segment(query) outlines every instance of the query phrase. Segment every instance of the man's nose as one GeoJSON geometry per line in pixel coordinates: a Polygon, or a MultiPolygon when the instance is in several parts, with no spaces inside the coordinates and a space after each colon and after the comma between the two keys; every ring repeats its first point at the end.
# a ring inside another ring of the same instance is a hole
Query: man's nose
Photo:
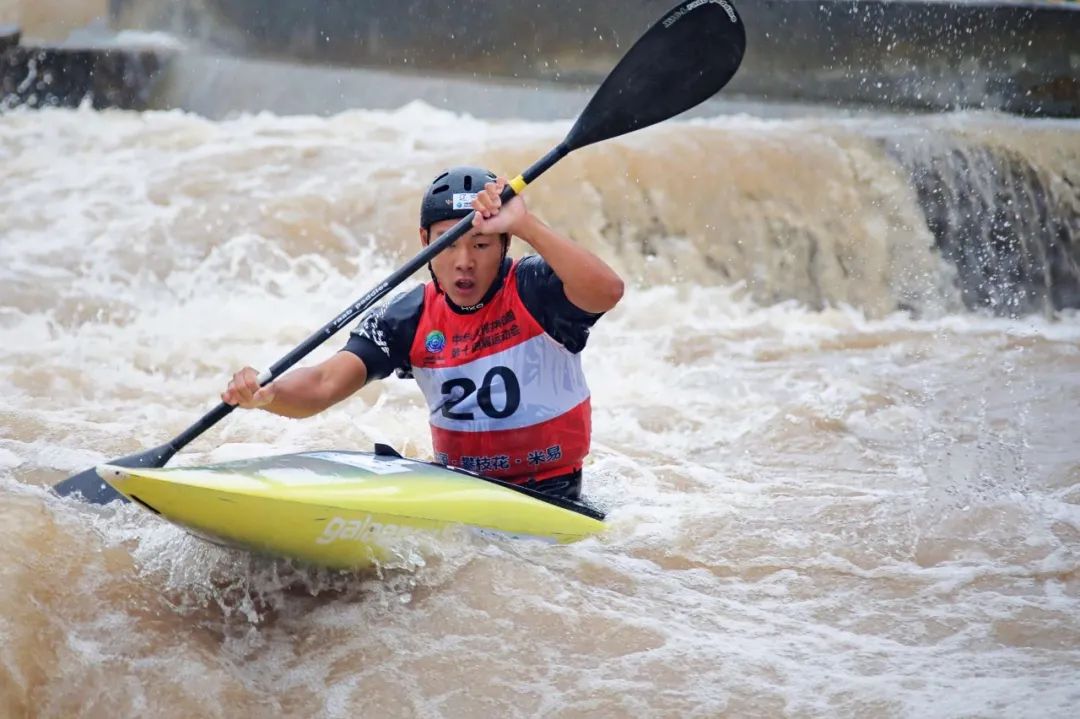
{"type": "Polygon", "coordinates": [[[459,269],[470,269],[472,266],[474,261],[473,254],[468,247],[462,247],[456,249],[453,256],[454,266],[459,269]]]}

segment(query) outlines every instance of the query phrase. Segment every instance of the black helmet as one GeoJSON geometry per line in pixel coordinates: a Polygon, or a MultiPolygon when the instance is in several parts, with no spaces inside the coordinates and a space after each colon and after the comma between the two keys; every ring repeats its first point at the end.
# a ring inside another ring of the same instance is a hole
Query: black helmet
{"type": "Polygon", "coordinates": [[[463,218],[472,211],[472,201],[485,184],[496,180],[495,174],[482,168],[469,166],[457,166],[446,170],[434,179],[424,195],[420,212],[420,227],[427,228],[438,221],[463,218]]]}

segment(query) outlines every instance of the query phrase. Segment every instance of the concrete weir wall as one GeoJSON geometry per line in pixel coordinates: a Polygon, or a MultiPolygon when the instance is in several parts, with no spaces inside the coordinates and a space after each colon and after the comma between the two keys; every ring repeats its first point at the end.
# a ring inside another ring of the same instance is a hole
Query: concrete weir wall
{"type": "Polygon", "coordinates": [[[9,48],[18,45],[21,35],[19,28],[13,25],[8,25],[0,24],[0,53],[4,52],[9,48]]]}
{"type": "MultiPolygon", "coordinates": [[[[918,109],[989,108],[1036,116],[1080,117],[1080,4],[1035,2],[956,2],[912,0],[734,0],[748,30],[747,59],[728,91],[760,98],[918,109]]],[[[672,4],[672,0],[503,0],[495,4],[486,0],[396,0],[322,0],[318,2],[268,3],[263,0],[110,0],[111,21],[117,27],[164,30],[199,39],[218,49],[270,57],[364,66],[404,68],[441,73],[593,83],[603,77],[634,40],[672,4]]]]}
{"type": "Polygon", "coordinates": [[[43,46],[25,46],[14,44],[0,52],[0,110],[20,105],[32,107],[76,107],[86,101],[96,109],[115,108],[142,110],[148,108],[152,87],[165,61],[160,53],[155,51],[114,48],[43,46]]]}
{"type": "Polygon", "coordinates": [[[0,24],[0,110],[17,106],[40,107],[75,107],[86,102],[99,109],[110,107],[129,109],[144,109],[148,107],[152,88],[167,63],[168,53],[143,48],[116,46],[95,46],[91,44],[49,44],[24,40],[18,26],[0,24]]]}

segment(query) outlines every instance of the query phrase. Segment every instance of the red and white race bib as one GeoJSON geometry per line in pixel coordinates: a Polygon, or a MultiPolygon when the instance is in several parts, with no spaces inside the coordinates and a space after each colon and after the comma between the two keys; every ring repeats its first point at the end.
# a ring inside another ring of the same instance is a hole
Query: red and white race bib
{"type": "Polygon", "coordinates": [[[542,480],[578,470],[589,449],[591,430],[590,393],[582,370],[580,357],[546,334],[521,301],[517,290],[515,273],[511,267],[505,284],[483,308],[466,316],[453,311],[430,283],[425,289],[424,308],[410,353],[411,368],[428,404],[433,442],[437,461],[510,481],[542,480]]]}

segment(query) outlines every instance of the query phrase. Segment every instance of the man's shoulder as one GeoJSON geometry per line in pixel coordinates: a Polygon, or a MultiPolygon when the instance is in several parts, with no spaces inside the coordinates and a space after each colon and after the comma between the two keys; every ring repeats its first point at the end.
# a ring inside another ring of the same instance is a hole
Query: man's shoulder
{"type": "Polygon", "coordinates": [[[430,283],[424,283],[407,290],[400,292],[391,299],[387,304],[388,309],[392,307],[398,312],[413,312],[422,310],[424,301],[426,288],[430,283]]]}
{"type": "Polygon", "coordinates": [[[421,284],[408,290],[400,292],[384,304],[371,311],[369,315],[377,322],[390,324],[396,327],[402,324],[417,323],[423,311],[425,296],[425,285],[421,284]]]}
{"type": "Polygon", "coordinates": [[[524,301],[545,301],[548,296],[557,296],[563,294],[562,283],[560,279],[549,264],[538,254],[524,256],[514,264],[514,274],[518,293],[524,301]]]}
{"type": "Polygon", "coordinates": [[[410,344],[422,314],[425,294],[424,285],[420,285],[409,290],[400,292],[387,302],[376,307],[367,312],[353,331],[353,334],[371,341],[387,355],[391,355],[396,345],[410,344]]]}
{"type": "Polygon", "coordinates": [[[530,255],[519,260],[515,268],[518,295],[525,307],[547,334],[574,353],[580,352],[585,347],[591,327],[602,315],[585,311],[573,304],[566,296],[563,283],[550,265],[540,255],[530,255]]]}
{"type": "Polygon", "coordinates": [[[541,255],[537,254],[530,254],[522,257],[515,262],[514,270],[515,274],[519,279],[524,275],[528,276],[554,274],[554,272],[551,267],[541,255]]]}
{"type": "Polygon", "coordinates": [[[515,266],[515,276],[519,295],[531,311],[531,305],[544,308],[545,312],[567,313],[577,318],[599,318],[601,314],[591,313],[577,307],[566,296],[563,282],[549,263],[537,254],[522,257],[515,266]]]}

